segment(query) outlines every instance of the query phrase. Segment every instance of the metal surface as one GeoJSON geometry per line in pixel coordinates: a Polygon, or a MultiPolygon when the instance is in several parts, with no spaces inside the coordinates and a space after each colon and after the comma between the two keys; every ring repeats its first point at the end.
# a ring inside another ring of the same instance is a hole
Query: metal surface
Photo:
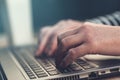
{"type": "MultiPolygon", "coordinates": [[[[119,63],[119,60],[111,60],[109,61],[101,61],[103,62],[95,61],[97,62],[93,61],[92,62],[93,62],[100,65],[100,67],[95,69],[86,70],[78,72],[73,73],[59,74],[54,76],[50,76],[50,75],[47,77],[41,78],[37,78],[33,80],[39,80],[43,79],[41,80],[57,79],[59,80],[60,79],[75,80],[75,77],[85,78],[92,79],[97,77],[101,78],[101,77],[106,75],[109,76],[109,74],[115,74],[116,72],[120,72],[120,64],[116,64],[119,63]]],[[[16,59],[10,51],[7,51],[7,48],[6,50],[2,50],[0,53],[0,60],[2,61],[1,63],[5,72],[5,75],[6,73],[8,79],[11,80],[26,80],[24,79],[30,80],[26,73],[25,72],[16,59]]],[[[33,59],[34,59],[32,55],[28,55],[33,59]]],[[[90,60],[89,63],[91,63],[91,62],[90,60]]]]}

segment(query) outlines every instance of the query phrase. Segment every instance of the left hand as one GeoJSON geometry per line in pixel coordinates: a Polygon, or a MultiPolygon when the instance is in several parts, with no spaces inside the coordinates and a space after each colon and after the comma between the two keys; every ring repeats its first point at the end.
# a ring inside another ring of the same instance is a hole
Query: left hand
{"type": "Polygon", "coordinates": [[[38,46],[37,48],[35,56],[36,55],[37,56],[41,56],[42,54],[46,54],[48,56],[53,56],[57,48],[57,38],[58,34],[66,31],[71,30],[79,26],[81,26],[82,23],[78,21],[74,20],[63,20],[59,21],[56,25],[49,27],[51,26],[43,27],[40,31],[39,38],[40,36],[38,46]]]}

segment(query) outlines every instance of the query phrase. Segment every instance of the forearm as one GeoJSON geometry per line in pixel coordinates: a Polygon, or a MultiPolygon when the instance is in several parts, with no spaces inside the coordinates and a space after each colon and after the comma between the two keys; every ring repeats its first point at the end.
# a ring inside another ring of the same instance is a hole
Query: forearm
{"type": "Polygon", "coordinates": [[[68,66],[68,65],[76,59],[85,55],[90,54],[99,54],[97,53],[104,55],[120,55],[120,27],[116,26],[112,27],[114,26],[108,25],[96,24],[88,22],[83,23],[80,27],[75,28],[72,30],[70,30],[59,35],[58,36],[58,47],[56,51],[57,52],[55,58],[57,66],[58,65],[64,67],[68,66]]]}
{"type": "Polygon", "coordinates": [[[120,55],[120,27],[116,26],[114,27],[107,25],[102,26],[104,27],[104,26],[106,27],[102,29],[98,28],[100,29],[98,30],[102,32],[100,34],[105,38],[101,39],[100,38],[100,43],[97,45],[99,45],[97,51],[99,54],[106,55],[114,55],[115,56],[120,55]],[[106,34],[102,33],[103,30],[106,31],[106,34]]]}

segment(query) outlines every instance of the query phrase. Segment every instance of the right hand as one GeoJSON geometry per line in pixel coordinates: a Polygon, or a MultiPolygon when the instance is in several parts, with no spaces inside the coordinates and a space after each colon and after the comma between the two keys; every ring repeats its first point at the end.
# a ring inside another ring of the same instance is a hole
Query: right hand
{"type": "Polygon", "coordinates": [[[43,52],[44,53],[48,56],[53,56],[57,48],[57,35],[60,33],[67,32],[65,31],[71,30],[77,27],[81,26],[82,23],[78,21],[72,20],[63,20],[59,22],[56,24],[57,25],[45,27],[40,30],[39,36],[39,40],[38,47],[36,52],[36,56],[40,56],[43,52]]]}
{"type": "Polygon", "coordinates": [[[88,54],[97,54],[108,55],[112,55],[116,56],[120,55],[120,27],[118,26],[103,25],[99,24],[92,23],[88,22],[84,22],[81,26],[75,29],[70,30],[58,35],[58,47],[56,51],[55,58],[56,67],[61,68],[65,68],[75,60],[78,58],[88,54]]]}

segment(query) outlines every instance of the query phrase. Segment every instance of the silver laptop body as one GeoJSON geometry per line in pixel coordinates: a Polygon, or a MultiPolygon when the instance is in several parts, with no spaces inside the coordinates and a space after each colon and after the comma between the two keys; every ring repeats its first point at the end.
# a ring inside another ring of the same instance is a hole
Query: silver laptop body
{"type": "Polygon", "coordinates": [[[55,64],[54,62],[54,58],[49,58],[45,56],[39,57],[40,58],[35,58],[34,55],[35,47],[33,46],[26,46],[24,47],[9,48],[1,49],[0,52],[0,57],[1,65],[7,79],[10,80],[75,80],[84,79],[82,80],[91,79],[96,79],[104,77],[108,77],[112,75],[115,75],[119,74],[120,70],[120,59],[111,59],[99,61],[95,61],[87,60],[86,58],[82,57],[78,59],[71,64],[65,69],[57,69],[55,64]]]}

